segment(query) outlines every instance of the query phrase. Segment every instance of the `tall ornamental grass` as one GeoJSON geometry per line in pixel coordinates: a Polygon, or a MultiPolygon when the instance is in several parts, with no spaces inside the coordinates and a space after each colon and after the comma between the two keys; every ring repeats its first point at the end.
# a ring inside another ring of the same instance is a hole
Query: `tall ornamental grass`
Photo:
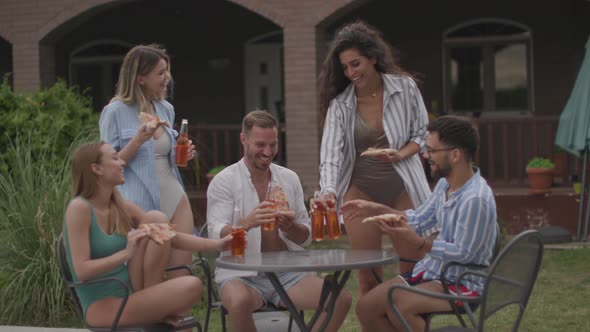
{"type": "Polygon", "coordinates": [[[0,158],[0,208],[0,323],[10,325],[56,326],[72,323],[77,317],[60,275],[56,247],[56,240],[61,232],[65,207],[71,196],[71,188],[70,161],[73,150],[83,141],[97,140],[98,136],[96,130],[83,132],[65,151],[58,151],[56,141],[60,138],[59,130],[48,135],[41,149],[30,139],[30,134],[9,142],[7,158],[0,158]],[[54,158],[56,154],[63,155],[58,161],[54,158]]]}

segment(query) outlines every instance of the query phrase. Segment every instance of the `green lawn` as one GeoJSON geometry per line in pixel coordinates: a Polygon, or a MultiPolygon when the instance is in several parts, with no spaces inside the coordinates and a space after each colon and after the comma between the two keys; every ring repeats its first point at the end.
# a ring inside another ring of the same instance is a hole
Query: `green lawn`
{"type": "MultiPolygon", "coordinates": [[[[590,248],[584,249],[560,250],[546,250],[539,276],[521,325],[520,331],[590,331],[590,307],[587,296],[590,295],[590,248]]],[[[354,296],[353,308],[350,312],[340,331],[355,332],[360,330],[359,324],[354,312],[354,307],[357,299],[358,285],[356,275],[352,273],[346,287],[354,296]]],[[[492,319],[487,329],[491,331],[509,331],[508,320],[513,311],[499,312],[497,318],[492,319]]],[[[325,241],[318,244],[314,244],[309,248],[338,248],[347,247],[347,241],[325,241]]],[[[434,320],[433,326],[450,325],[457,325],[456,320],[451,317],[439,317],[434,320]]],[[[219,314],[216,310],[212,315],[210,331],[220,331],[219,314]]],[[[394,275],[395,267],[391,266],[385,269],[386,278],[394,275]]],[[[310,313],[305,317],[311,317],[310,313]]]]}

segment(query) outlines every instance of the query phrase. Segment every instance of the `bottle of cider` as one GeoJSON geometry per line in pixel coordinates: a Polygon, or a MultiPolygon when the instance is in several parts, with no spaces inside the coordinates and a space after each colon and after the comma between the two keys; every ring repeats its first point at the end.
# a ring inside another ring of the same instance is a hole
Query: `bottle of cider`
{"type": "Polygon", "coordinates": [[[188,126],[188,119],[182,119],[180,131],[176,144],[175,149],[175,157],[176,165],[182,167],[186,167],[189,157],[189,149],[188,126]]]}
{"type": "Polygon", "coordinates": [[[320,241],[324,240],[325,214],[325,210],[320,199],[321,199],[319,190],[314,193],[314,198],[316,201],[316,206],[311,208],[312,233],[312,239],[315,241],[320,241]]]}
{"type": "Polygon", "coordinates": [[[241,222],[241,211],[238,207],[234,207],[233,214],[232,231],[232,235],[231,250],[232,256],[244,256],[246,244],[246,233],[241,222]]]}

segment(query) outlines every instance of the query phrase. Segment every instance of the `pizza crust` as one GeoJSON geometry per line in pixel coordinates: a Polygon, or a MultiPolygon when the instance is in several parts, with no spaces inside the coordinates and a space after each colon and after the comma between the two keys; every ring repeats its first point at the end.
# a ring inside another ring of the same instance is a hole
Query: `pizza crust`
{"type": "Polygon", "coordinates": [[[152,115],[145,112],[140,112],[139,117],[139,119],[142,124],[146,124],[146,127],[153,129],[157,127],[159,125],[163,125],[169,127],[170,127],[169,123],[166,121],[161,120],[158,116],[152,115]]]}
{"type": "Polygon", "coordinates": [[[378,216],[369,217],[365,218],[362,222],[363,223],[381,221],[389,222],[400,221],[407,222],[407,221],[404,215],[395,213],[389,213],[391,214],[376,215],[378,216]]]}
{"type": "Polygon", "coordinates": [[[288,201],[286,196],[284,192],[280,186],[274,186],[272,189],[271,197],[272,197],[275,203],[276,209],[278,211],[290,211],[290,209],[288,201]]]}
{"type": "Polygon", "coordinates": [[[396,149],[384,148],[368,148],[367,150],[363,151],[360,155],[361,157],[366,156],[374,157],[377,156],[382,156],[389,155],[389,154],[397,152],[397,150],[396,149]]]}
{"type": "Polygon", "coordinates": [[[160,223],[150,223],[146,224],[141,224],[138,229],[145,229],[149,231],[149,237],[157,243],[162,244],[167,241],[173,238],[176,234],[175,228],[176,224],[160,223]]]}

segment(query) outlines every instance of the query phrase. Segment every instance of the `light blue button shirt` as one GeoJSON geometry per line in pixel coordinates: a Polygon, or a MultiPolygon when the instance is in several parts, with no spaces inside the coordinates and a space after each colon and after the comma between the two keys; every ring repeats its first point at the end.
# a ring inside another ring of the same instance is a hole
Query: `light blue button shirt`
{"type": "MultiPolygon", "coordinates": [[[[418,209],[405,211],[408,217],[408,223],[415,229],[418,234],[428,234],[437,228],[441,231],[433,243],[431,251],[414,267],[413,274],[415,276],[424,271],[424,279],[430,280],[439,278],[442,267],[449,262],[470,263],[484,265],[489,265],[497,233],[496,222],[497,217],[496,206],[492,190],[477,169],[473,177],[466,182],[459,190],[451,194],[447,200],[446,195],[449,185],[445,178],[439,181],[430,197],[418,209]]],[[[465,278],[464,286],[481,294],[483,290],[484,280],[480,277],[469,276],[465,278]]],[[[465,269],[461,267],[451,267],[447,273],[447,278],[453,282],[465,269]]]]}
{"type": "MultiPolygon", "coordinates": [[[[125,184],[117,186],[123,196],[147,211],[152,210],[160,210],[160,195],[155,163],[154,140],[150,140],[142,144],[125,168],[125,184]]],[[[120,101],[115,101],[104,107],[99,122],[101,140],[113,145],[114,149],[119,151],[128,144],[131,139],[135,136],[140,125],[138,108],[136,104],[127,104],[120,101]]],[[[164,100],[153,100],[156,115],[172,125],[175,117],[173,105],[164,100]]],[[[171,151],[169,155],[169,161],[174,174],[182,186],[182,181],[178,169],[175,164],[174,144],[178,134],[175,130],[163,126],[170,139],[171,151]]]]}

